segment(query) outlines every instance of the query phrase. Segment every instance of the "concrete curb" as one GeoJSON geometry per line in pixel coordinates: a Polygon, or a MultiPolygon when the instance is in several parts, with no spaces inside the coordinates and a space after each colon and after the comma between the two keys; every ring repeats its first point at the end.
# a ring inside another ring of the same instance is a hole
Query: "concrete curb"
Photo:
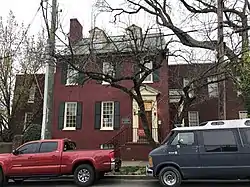
{"type": "MultiPolygon", "coordinates": [[[[155,178],[149,176],[143,175],[105,175],[104,179],[122,179],[137,180],[155,180],[155,178]]],[[[73,176],[62,176],[57,179],[73,179],[73,176]]]]}
{"type": "Polygon", "coordinates": [[[144,175],[105,175],[105,179],[123,179],[138,180],[154,180],[155,178],[144,175]]]}

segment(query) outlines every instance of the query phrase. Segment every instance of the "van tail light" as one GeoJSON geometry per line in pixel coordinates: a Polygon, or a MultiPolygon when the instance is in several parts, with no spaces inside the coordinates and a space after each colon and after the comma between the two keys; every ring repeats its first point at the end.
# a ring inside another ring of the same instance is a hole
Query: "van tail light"
{"type": "Polygon", "coordinates": [[[115,152],[113,151],[109,153],[109,155],[111,162],[114,162],[115,160],[115,152]]]}

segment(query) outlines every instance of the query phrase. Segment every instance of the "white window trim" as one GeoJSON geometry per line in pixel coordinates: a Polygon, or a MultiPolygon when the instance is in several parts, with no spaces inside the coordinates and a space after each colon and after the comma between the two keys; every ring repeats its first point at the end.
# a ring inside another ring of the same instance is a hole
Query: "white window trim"
{"type": "MultiPolygon", "coordinates": [[[[102,68],[103,66],[102,71],[104,74],[104,64],[106,63],[110,65],[110,62],[103,62],[102,66],[103,64],[102,68]]],[[[110,85],[110,83],[105,81],[102,81],[102,85],[110,85]]],[[[114,72],[114,68],[116,67],[112,66],[112,71],[114,72]]],[[[114,74],[113,72],[113,78],[115,76],[115,72],[114,74]]]]}
{"type": "Polygon", "coordinates": [[[197,123],[198,125],[196,126],[199,126],[199,112],[197,111],[188,111],[188,122],[189,126],[191,126],[190,123],[190,113],[196,113],[198,118],[197,119],[197,123]]]}
{"type": "Polygon", "coordinates": [[[68,131],[73,130],[71,131],[76,130],[76,127],[66,127],[67,112],[67,104],[70,104],[68,103],[73,104],[73,103],[76,104],[76,111],[77,109],[77,102],[65,102],[64,117],[63,130],[67,130],[68,131]]]}
{"type": "Polygon", "coordinates": [[[75,75],[78,75],[78,71],[74,69],[69,69],[69,68],[68,66],[67,71],[66,82],[65,86],[79,85],[78,84],[77,82],[73,83],[70,83],[68,77],[69,73],[67,72],[72,71],[73,71],[74,76],[75,75]]]}
{"type": "Polygon", "coordinates": [[[27,102],[30,103],[34,103],[35,101],[36,85],[34,84],[33,84],[30,89],[29,93],[29,97],[27,102]],[[32,97],[32,98],[31,100],[30,97],[32,97]],[[31,95],[32,93],[32,96],[31,95]]]}
{"type": "MultiPolygon", "coordinates": [[[[241,115],[242,113],[246,113],[248,115],[247,111],[239,111],[238,113],[239,113],[239,119],[245,119],[245,118],[241,118],[241,115]]],[[[247,117],[246,118],[247,118],[247,117]]]]}
{"type": "MultiPolygon", "coordinates": [[[[152,78],[150,80],[146,80],[145,82],[145,80],[141,83],[150,84],[154,83],[153,76],[153,71],[152,73],[147,76],[150,76],[152,78]]],[[[150,64],[151,62],[151,66],[153,69],[153,62],[151,59],[150,64]]],[[[142,76],[142,74],[140,74],[140,79],[142,76]]],[[[145,67],[147,68],[146,65],[145,67]]]]}
{"type": "Polygon", "coordinates": [[[114,101],[104,101],[102,102],[101,103],[101,126],[100,130],[110,131],[114,130],[114,119],[115,113],[114,115],[115,110],[114,101]],[[112,103],[113,107],[113,112],[112,123],[112,127],[103,127],[103,104],[105,103],[112,103]]]}
{"type": "Polygon", "coordinates": [[[209,82],[217,81],[217,77],[213,76],[215,77],[209,77],[207,78],[208,86],[207,84],[208,88],[208,95],[210,98],[214,98],[219,96],[219,87],[218,82],[209,84],[209,82]],[[215,94],[212,93],[216,91],[209,92],[211,91],[209,89],[212,87],[210,86],[214,87],[216,84],[217,89],[216,87],[217,91],[217,93],[215,94]]]}

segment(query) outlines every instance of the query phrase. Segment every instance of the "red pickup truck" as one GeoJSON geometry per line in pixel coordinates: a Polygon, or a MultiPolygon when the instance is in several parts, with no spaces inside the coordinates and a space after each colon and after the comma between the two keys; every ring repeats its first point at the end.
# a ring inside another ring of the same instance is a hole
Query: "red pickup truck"
{"type": "Polygon", "coordinates": [[[114,170],[118,171],[121,166],[121,160],[118,153],[113,150],[76,150],[76,144],[72,141],[68,139],[50,139],[46,140],[34,141],[23,144],[11,153],[7,154],[0,154],[0,179],[2,186],[6,184],[9,179],[13,179],[16,183],[20,183],[24,180],[30,178],[52,178],[64,175],[73,175],[75,183],[80,186],[89,186],[102,177],[106,173],[114,170]]]}

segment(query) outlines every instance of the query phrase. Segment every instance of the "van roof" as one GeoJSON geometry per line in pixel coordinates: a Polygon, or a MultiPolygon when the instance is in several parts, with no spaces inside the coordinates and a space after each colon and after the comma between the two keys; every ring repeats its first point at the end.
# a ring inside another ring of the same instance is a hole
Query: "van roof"
{"type": "Polygon", "coordinates": [[[220,129],[238,128],[250,128],[250,118],[245,118],[247,119],[243,119],[227,120],[223,120],[211,121],[205,122],[201,124],[199,125],[201,126],[184,127],[179,127],[172,129],[175,131],[192,130],[197,130],[220,129]]]}

